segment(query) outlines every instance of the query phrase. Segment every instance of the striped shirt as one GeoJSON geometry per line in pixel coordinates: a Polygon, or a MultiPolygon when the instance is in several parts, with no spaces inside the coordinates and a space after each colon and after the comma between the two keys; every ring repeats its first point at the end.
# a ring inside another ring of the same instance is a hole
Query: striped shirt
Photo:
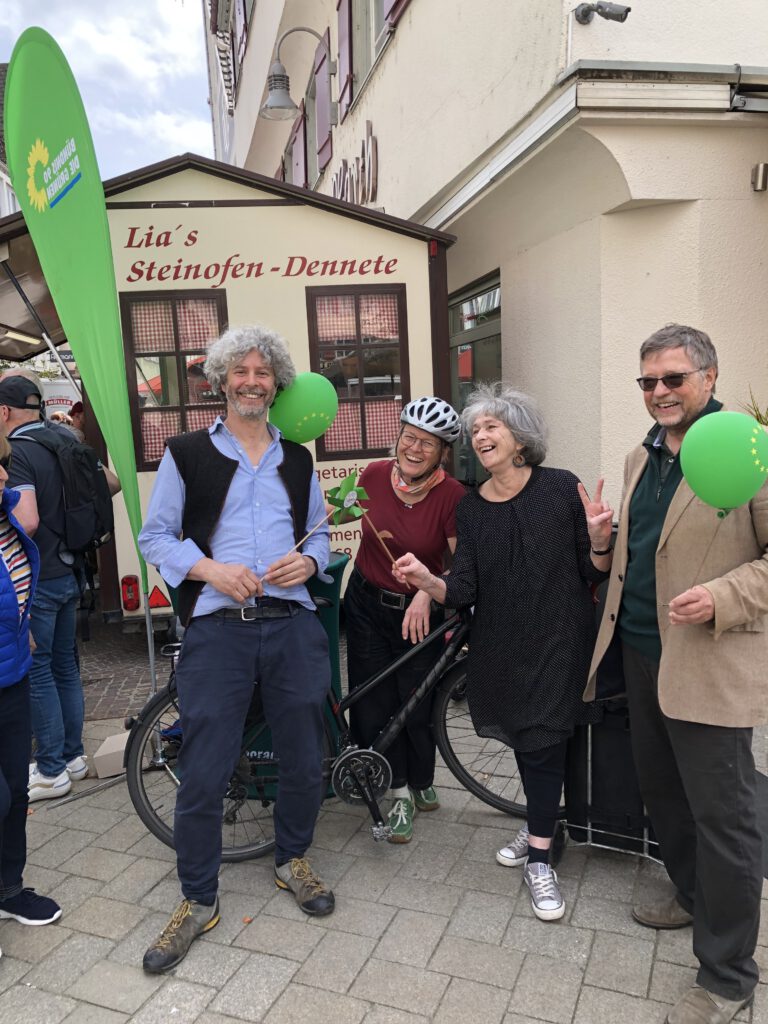
{"type": "Polygon", "coordinates": [[[32,577],[31,567],[16,530],[10,522],[5,512],[0,509],[0,555],[8,571],[17,596],[20,616],[24,613],[30,596],[32,577]]]}

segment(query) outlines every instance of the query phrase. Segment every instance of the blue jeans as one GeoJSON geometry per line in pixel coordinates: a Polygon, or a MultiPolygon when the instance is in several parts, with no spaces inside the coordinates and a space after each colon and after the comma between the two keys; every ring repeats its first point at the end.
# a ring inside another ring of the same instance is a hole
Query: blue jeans
{"type": "Polygon", "coordinates": [[[15,684],[0,688],[0,901],[18,894],[22,888],[22,876],[26,860],[26,825],[28,801],[28,765],[31,746],[29,690],[27,677],[15,684]]]}
{"type": "Polygon", "coordinates": [[[76,614],[80,593],[76,576],[71,572],[64,576],[39,581],[31,607],[30,626],[36,646],[29,675],[32,713],[32,728],[37,744],[36,758],[39,771],[47,777],[56,777],[65,770],[67,762],[83,754],[82,735],[84,716],[84,700],[80,675],[75,659],[76,614]]]}

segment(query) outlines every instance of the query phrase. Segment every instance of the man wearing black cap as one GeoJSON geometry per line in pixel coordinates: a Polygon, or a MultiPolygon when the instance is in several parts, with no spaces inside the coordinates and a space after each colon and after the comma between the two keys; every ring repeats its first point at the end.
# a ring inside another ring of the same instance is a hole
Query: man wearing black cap
{"type": "Polygon", "coordinates": [[[63,548],[64,520],[61,474],[56,456],[34,437],[37,432],[51,429],[41,420],[42,398],[38,386],[26,377],[10,376],[0,381],[0,431],[11,443],[13,454],[9,484],[21,494],[15,515],[27,533],[33,537],[40,553],[40,577],[32,605],[30,625],[36,645],[30,675],[33,732],[37,743],[37,763],[29,778],[29,802],[63,796],[71,789],[72,780],[84,778],[89,770],[83,755],[82,734],[84,707],[82,685],[74,654],[76,611],[80,596],[77,560],[63,548]]]}

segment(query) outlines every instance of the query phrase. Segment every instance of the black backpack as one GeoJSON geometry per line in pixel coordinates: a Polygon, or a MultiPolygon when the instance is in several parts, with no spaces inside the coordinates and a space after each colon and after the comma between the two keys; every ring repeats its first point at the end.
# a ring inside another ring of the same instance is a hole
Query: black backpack
{"type": "Polygon", "coordinates": [[[61,432],[43,428],[30,434],[19,435],[19,439],[31,440],[42,445],[56,456],[62,477],[65,531],[62,539],[64,547],[74,554],[80,554],[98,547],[110,540],[114,530],[114,516],[110,491],[102,465],[94,449],[72,435],[71,440],[61,432]]]}

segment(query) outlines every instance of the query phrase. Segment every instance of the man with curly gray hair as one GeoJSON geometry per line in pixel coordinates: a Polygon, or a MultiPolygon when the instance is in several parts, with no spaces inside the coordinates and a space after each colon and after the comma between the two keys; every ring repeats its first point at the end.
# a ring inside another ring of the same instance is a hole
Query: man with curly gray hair
{"type": "Polygon", "coordinates": [[[226,398],[226,418],[218,417],[210,428],[168,439],[139,543],[144,556],[179,593],[179,613],[186,630],[176,676],[183,739],[178,762],[180,780],[175,810],[174,839],[183,900],[158,938],[145,953],[143,967],[152,974],[168,971],[182,960],[194,939],[219,921],[217,889],[221,854],[222,803],[238,753],[255,679],[279,759],[279,790],[274,812],[276,887],[292,892],[302,912],[320,917],[334,910],[334,895],[314,873],[306,857],[324,790],[322,774],[323,709],[330,682],[328,640],[304,583],[317,572],[322,578],[329,559],[329,531],[326,523],[300,545],[309,530],[324,519],[325,508],[308,450],[283,438],[266,417],[279,389],[291,386],[296,374],[285,340],[262,325],[230,329],[209,347],[204,369],[213,392],[226,398]]]}

